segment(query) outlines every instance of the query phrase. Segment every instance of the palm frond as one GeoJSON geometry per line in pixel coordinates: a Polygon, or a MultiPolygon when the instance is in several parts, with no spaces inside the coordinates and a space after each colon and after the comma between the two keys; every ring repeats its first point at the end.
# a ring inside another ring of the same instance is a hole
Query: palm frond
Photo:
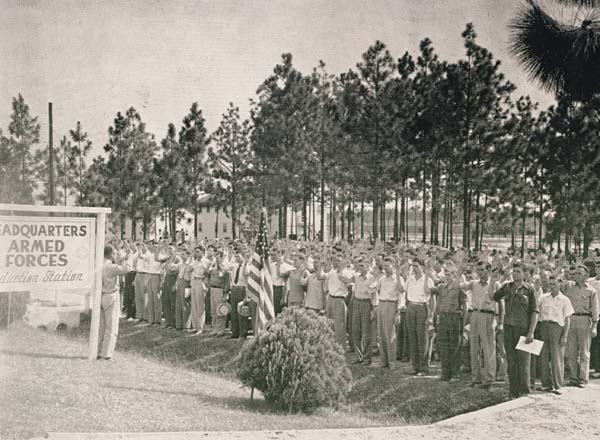
{"type": "Polygon", "coordinates": [[[586,7],[591,8],[600,7],[600,0],[557,0],[557,2],[568,6],[573,6],[586,7]]]}
{"type": "Polygon", "coordinates": [[[538,81],[545,89],[556,93],[565,92],[576,100],[588,99],[600,91],[600,21],[594,11],[588,13],[580,25],[561,23],[544,11],[538,3],[533,0],[528,0],[528,5],[522,9],[511,23],[511,51],[533,80],[538,81]]]}

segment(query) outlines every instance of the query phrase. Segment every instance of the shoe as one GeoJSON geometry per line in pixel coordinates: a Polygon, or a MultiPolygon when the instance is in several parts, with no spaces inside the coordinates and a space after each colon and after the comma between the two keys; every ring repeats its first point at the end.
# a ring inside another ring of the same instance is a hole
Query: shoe
{"type": "Polygon", "coordinates": [[[550,392],[554,389],[551,387],[538,387],[537,386],[536,391],[546,392],[550,392]]]}
{"type": "Polygon", "coordinates": [[[600,378],[600,372],[594,372],[596,373],[592,373],[591,372],[590,377],[596,379],[600,378]]]}
{"type": "Polygon", "coordinates": [[[552,389],[552,393],[556,395],[562,395],[562,391],[558,389],[554,389],[553,391],[552,389]]]}
{"type": "Polygon", "coordinates": [[[459,378],[455,377],[451,378],[450,377],[449,383],[456,383],[462,381],[459,378]]]}
{"type": "Polygon", "coordinates": [[[112,358],[110,357],[104,357],[103,359],[106,361],[112,361],[112,358]]]}
{"type": "Polygon", "coordinates": [[[578,388],[585,388],[587,385],[587,383],[583,382],[579,382],[577,385],[578,388]]]}
{"type": "Polygon", "coordinates": [[[371,368],[384,368],[387,366],[381,363],[370,363],[369,366],[371,368]]]}
{"type": "Polygon", "coordinates": [[[99,360],[103,359],[102,358],[99,354],[96,359],[99,360]]]}
{"type": "Polygon", "coordinates": [[[579,385],[579,383],[575,381],[571,381],[566,385],[569,386],[574,387],[578,387],[579,385]]]}
{"type": "Polygon", "coordinates": [[[427,376],[427,373],[422,371],[420,373],[419,371],[416,375],[416,376],[421,377],[427,376]]]}
{"type": "Polygon", "coordinates": [[[371,359],[367,359],[364,361],[364,365],[369,366],[370,366],[372,362],[371,359]]]}

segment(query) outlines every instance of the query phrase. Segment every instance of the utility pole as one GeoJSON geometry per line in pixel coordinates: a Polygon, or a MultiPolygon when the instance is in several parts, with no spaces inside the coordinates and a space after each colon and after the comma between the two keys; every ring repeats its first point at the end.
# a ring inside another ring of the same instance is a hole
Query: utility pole
{"type": "Polygon", "coordinates": [[[49,173],[49,201],[50,205],[55,205],[55,188],[54,165],[54,161],[53,138],[53,130],[52,107],[52,103],[50,102],[48,103],[49,125],[49,167],[48,165],[49,173]]]}

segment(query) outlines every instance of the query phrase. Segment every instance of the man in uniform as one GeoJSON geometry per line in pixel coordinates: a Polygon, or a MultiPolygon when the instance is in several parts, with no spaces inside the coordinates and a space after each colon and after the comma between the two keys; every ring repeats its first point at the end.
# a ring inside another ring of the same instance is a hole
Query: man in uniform
{"type": "Polygon", "coordinates": [[[229,338],[236,339],[240,337],[241,321],[248,318],[238,315],[238,304],[244,300],[246,296],[247,276],[247,265],[240,251],[235,253],[235,262],[230,273],[232,280],[230,299],[231,311],[231,326],[232,334],[229,338]]]}
{"type": "MultiPolygon", "coordinates": [[[[533,289],[523,281],[524,277],[523,269],[520,263],[516,262],[512,266],[512,277],[513,281],[505,284],[494,293],[494,299],[498,301],[504,298],[505,304],[504,327],[504,334],[505,348],[507,357],[510,395],[516,398],[530,393],[530,353],[516,349],[520,337],[524,335],[526,344],[533,342],[539,312],[533,289]]],[[[493,276],[490,282],[492,284],[496,282],[496,272],[493,272],[493,276]]]]}
{"type": "Polygon", "coordinates": [[[589,377],[590,352],[591,338],[596,337],[596,329],[599,316],[599,305],[597,291],[586,284],[588,276],[588,269],[582,265],[574,271],[574,282],[563,283],[563,293],[571,302],[574,312],[571,318],[570,328],[567,345],[567,356],[570,374],[570,385],[574,386],[583,387],[587,385],[589,377]]]}

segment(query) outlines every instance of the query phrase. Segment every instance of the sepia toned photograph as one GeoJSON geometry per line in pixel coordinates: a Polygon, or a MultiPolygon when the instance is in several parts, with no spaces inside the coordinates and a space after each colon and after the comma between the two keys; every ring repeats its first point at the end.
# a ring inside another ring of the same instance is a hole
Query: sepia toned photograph
{"type": "Polygon", "coordinates": [[[0,0],[0,327],[0,439],[95,440],[238,440],[538,439],[595,438],[600,431],[600,0],[0,0]]]}

